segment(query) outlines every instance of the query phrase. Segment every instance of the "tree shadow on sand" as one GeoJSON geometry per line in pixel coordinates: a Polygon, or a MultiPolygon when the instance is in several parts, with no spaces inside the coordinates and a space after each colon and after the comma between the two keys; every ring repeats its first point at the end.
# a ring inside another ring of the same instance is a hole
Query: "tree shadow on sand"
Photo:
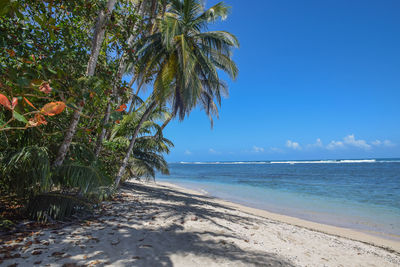
{"type": "Polygon", "coordinates": [[[121,188],[120,201],[107,203],[103,214],[90,223],[79,226],[72,226],[41,236],[40,239],[51,240],[52,235],[62,235],[63,239],[43,249],[43,254],[49,254],[41,264],[51,263],[61,266],[75,266],[97,264],[105,266],[173,266],[174,257],[181,257],[181,262],[185,261],[185,266],[203,266],[205,258],[216,265],[263,266],[294,266],[291,262],[274,254],[252,249],[248,246],[239,247],[236,242],[244,242],[243,238],[227,226],[219,223],[223,220],[242,224],[247,229],[260,223],[256,218],[251,219],[237,215],[233,209],[211,201],[211,198],[182,192],[166,187],[150,187],[135,183],[126,183],[121,188]],[[202,231],[195,227],[189,226],[206,221],[213,225],[214,230],[202,231]],[[134,192],[133,196],[127,192],[134,192]]]}

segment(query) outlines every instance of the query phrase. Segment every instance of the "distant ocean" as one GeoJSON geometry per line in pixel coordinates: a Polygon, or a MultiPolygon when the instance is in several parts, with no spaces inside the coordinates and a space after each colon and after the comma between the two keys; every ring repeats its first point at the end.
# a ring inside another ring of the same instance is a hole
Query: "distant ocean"
{"type": "Polygon", "coordinates": [[[157,175],[156,180],[171,182],[187,188],[194,189],[215,197],[281,214],[292,216],[316,222],[349,228],[381,235],[390,238],[400,240],[400,159],[362,159],[358,160],[321,160],[299,161],[265,161],[243,162],[191,162],[170,163],[170,176],[157,175]]]}

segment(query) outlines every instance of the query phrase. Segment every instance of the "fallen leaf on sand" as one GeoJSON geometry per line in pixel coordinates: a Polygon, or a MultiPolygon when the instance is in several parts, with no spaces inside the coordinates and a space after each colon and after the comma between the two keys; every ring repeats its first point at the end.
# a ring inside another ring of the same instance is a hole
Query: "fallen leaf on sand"
{"type": "Polygon", "coordinates": [[[120,243],[120,240],[115,241],[111,242],[111,245],[116,245],[120,243]]]}
{"type": "Polygon", "coordinates": [[[51,256],[56,257],[61,257],[66,253],[60,252],[53,252],[51,255],[51,256]]]}
{"type": "Polygon", "coordinates": [[[38,255],[42,254],[42,251],[38,250],[36,250],[32,252],[32,255],[38,255]]]}
{"type": "Polygon", "coordinates": [[[38,265],[41,264],[42,261],[38,261],[34,262],[34,264],[38,265]]]}

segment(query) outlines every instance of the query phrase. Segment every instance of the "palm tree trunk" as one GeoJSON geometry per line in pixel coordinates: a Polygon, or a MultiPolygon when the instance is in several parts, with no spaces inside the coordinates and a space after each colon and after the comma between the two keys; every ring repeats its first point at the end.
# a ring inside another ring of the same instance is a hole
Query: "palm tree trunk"
{"type": "Polygon", "coordinates": [[[121,179],[125,172],[126,167],[132,152],[136,139],[143,124],[148,118],[150,114],[156,106],[156,102],[154,100],[148,107],[145,111],[134,132],[131,138],[131,140],[127,151],[123,161],[121,165],[117,175],[115,179],[115,187],[118,187],[119,184],[121,179]]]}
{"type": "MultiPolygon", "coordinates": [[[[95,154],[96,158],[98,157],[101,151],[102,147],[103,140],[106,135],[107,132],[106,125],[109,121],[111,114],[113,99],[113,98],[117,97],[117,88],[119,83],[122,78],[122,77],[126,70],[126,58],[124,54],[124,52],[121,57],[121,58],[118,70],[117,75],[113,84],[112,93],[111,98],[108,98],[108,101],[105,114],[103,120],[102,126],[102,130],[99,134],[97,141],[95,150],[95,154]]],[[[130,44],[134,38],[133,34],[127,40],[128,44],[130,44]]]]}
{"type": "MultiPolygon", "coordinates": [[[[113,84],[111,99],[108,99],[105,115],[102,122],[102,129],[98,136],[96,145],[95,150],[95,155],[97,159],[101,151],[103,141],[107,134],[107,130],[106,125],[109,121],[111,113],[113,98],[117,97],[117,87],[125,72],[127,67],[127,55],[124,53],[122,53],[117,75],[113,84]]],[[[133,32],[136,33],[130,35],[127,42],[129,48],[138,35],[137,31],[139,27],[138,21],[134,26],[133,32]]],[[[142,0],[138,5],[139,11],[139,17],[144,15],[145,11],[145,5],[142,0]]]]}
{"type": "MultiPolygon", "coordinates": [[[[115,6],[116,0],[109,0],[107,4],[106,10],[101,10],[98,17],[95,27],[94,36],[92,41],[92,45],[91,54],[88,62],[86,74],[88,76],[93,76],[95,71],[102,43],[103,43],[105,32],[105,27],[104,27],[106,20],[111,13],[115,6]]],[[[63,141],[59,149],[55,160],[52,166],[61,166],[65,158],[71,144],[73,136],[75,135],[77,127],[85,101],[83,100],[80,104],[78,109],[74,111],[70,125],[67,131],[63,141]]]]}

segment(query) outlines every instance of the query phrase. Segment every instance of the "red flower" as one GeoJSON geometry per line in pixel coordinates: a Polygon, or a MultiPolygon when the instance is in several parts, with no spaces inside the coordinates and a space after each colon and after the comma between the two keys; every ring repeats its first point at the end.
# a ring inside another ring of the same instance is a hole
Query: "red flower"
{"type": "Polygon", "coordinates": [[[124,104],[120,106],[116,111],[120,112],[124,111],[127,107],[127,106],[128,105],[124,104]]]}
{"type": "Polygon", "coordinates": [[[2,105],[6,108],[10,110],[12,110],[11,104],[7,97],[5,95],[1,94],[0,94],[0,105],[2,105]]]}
{"type": "Polygon", "coordinates": [[[6,96],[2,94],[0,94],[0,105],[2,105],[6,108],[12,111],[18,103],[18,99],[14,97],[14,99],[13,97],[11,104],[10,102],[6,96]]]}
{"type": "Polygon", "coordinates": [[[52,90],[52,89],[49,84],[48,82],[44,82],[40,85],[39,90],[42,92],[46,94],[49,94],[52,90]]]}
{"type": "Polygon", "coordinates": [[[38,114],[35,114],[34,118],[31,118],[28,122],[30,126],[38,126],[43,125],[41,124],[47,125],[47,121],[45,119],[43,115],[36,113],[38,114]]]}

